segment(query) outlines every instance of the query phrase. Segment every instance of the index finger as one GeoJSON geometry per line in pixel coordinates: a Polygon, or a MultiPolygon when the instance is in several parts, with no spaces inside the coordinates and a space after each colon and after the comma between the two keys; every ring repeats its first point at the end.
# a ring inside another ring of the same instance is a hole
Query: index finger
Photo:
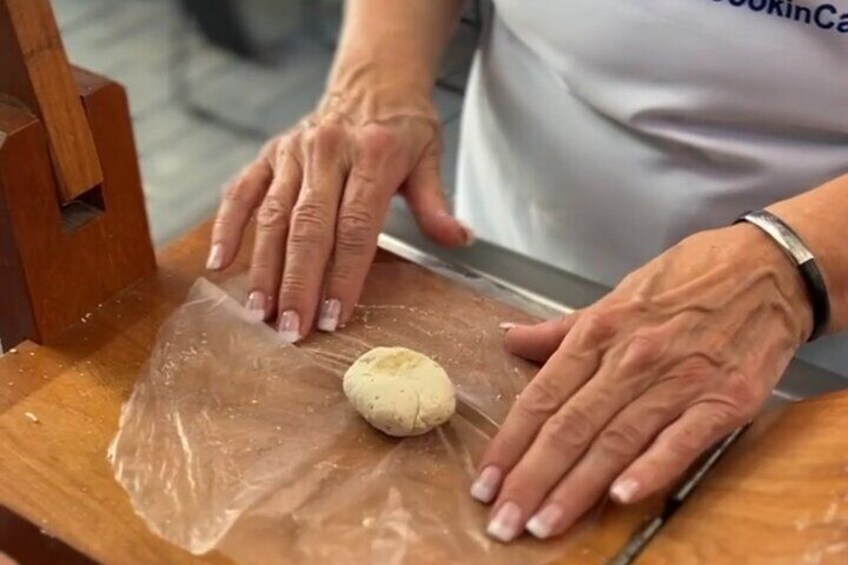
{"type": "Polygon", "coordinates": [[[493,500],[505,476],[517,463],[533,442],[545,422],[559,410],[563,404],[577,392],[599,368],[602,355],[599,345],[612,330],[611,321],[595,312],[587,312],[580,319],[545,365],[519,396],[498,433],[489,445],[480,463],[480,471],[471,489],[471,496],[487,504],[493,500]]]}
{"type": "Polygon", "coordinates": [[[209,258],[206,267],[211,270],[221,269],[229,265],[235,257],[241,243],[241,237],[254,211],[261,201],[271,182],[274,172],[266,158],[260,157],[248,166],[225,187],[220,206],[213,225],[209,258]]]}
{"type": "Polygon", "coordinates": [[[278,326],[280,334],[285,341],[292,343],[296,342],[312,329],[316,314],[318,298],[321,290],[326,266],[332,249],[335,226],[346,166],[340,156],[345,133],[339,128],[332,125],[309,132],[305,137],[306,142],[302,186],[292,214],[285,255],[285,263],[278,304],[279,317],[278,326]]]}
{"type": "Polygon", "coordinates": [[[325,298],[322,305],[318,326],[322,331],[334,331],[339,324],[344,324],[353,312],[357,300],[361,292],[372,261],[376,253],[378,236],[390,204],[391,197],[398,186],[391,186],[397,180],[391,178],[386,166],[390,157],[378,144],[375,148],[364,147],[349,175],[338,214],[335,247],[328,271],[325,298]]]}

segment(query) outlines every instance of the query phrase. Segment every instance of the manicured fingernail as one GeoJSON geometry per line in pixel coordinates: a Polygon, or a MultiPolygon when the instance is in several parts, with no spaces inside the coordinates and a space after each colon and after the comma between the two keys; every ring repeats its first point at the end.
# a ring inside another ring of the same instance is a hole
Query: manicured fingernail
{"type": "Polygon", "coordinates": [[[639,488],[639,484],[635,479],[629,478],[625,478],[619,480],[614,483],[610,490],[611,497],[622,504],[626,504],[633,500],[634,497],[639,488]]]}
{"type": "Polygon", "coordinates": [[[526,530],[538,539],[547,539],[553,532],[562,518],[563,512],[559,505],[551,503],[546,506],[529,520],[526,525],[526,530]]]}
{"type": "Polygon", "coordinates": [[[510,502],[506,502],[498,511],[494,517],[489,523],[486,531],[489,536],[502,542],[507,543],[513,540],[518,534],[521,528],[521,511],[517,504],[510,502]]]}
{"type": "Polygon", "coordinates": [[[333,332],[338,328],[341,311],[341,304],[339,300],[335,299],[329,299],[324,301],[321,307],[318,324],[317,325],[319,330],[327,332],[333,332]]]}
{"type": "Polygon", "coordinates": [[[465,238],[464,245],[468,247],[472,246],[476,241],[476,235],[474,231],[464,222],[457,220],[463,229],[465,238]]]}
{"type": "Polygon", "coordinates": [[[223,263],[223,246],[220,244],[214,244],[210,250],[206,266],[207,270],[217,270],[221,268],[223,263]]]}
{"type": "Polygon", "coordinates": [[[283,341],[292,344],[300,340],[300,323],[299,316],[295,311],[289,310],[283,313],[280,317],[279,326],[279,333],[283,341]]]}
{"type": "Polygon", "coordinates": [[[499,324],[499,328],[507,331],[512,329],[518,326],[518,324],[517,323],[509,322],[503,322],[499,324]]]}
{"type": "Polygon", "coordinates": [[[486,504],[491,502],[494,498],[500,483],[502,476],[501,470],[494,466],[486,466],[472,485],[470,492],[471,496],[475,499],[486,504]]]}
{"type": "Polygon", "coordinates": [[[250,293],[246,306],[251,319],[260,322],[265,319],[266,311],[266,295],[260,291],[254,291],[250,293]]]}

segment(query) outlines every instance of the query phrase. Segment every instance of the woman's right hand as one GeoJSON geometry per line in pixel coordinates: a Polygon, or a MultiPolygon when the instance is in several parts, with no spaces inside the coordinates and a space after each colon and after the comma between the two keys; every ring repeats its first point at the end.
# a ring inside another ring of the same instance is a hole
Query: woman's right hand
{"type": "Polygon", "coordinates": [[[445,246],[463,246],[473,242],[473,233],[450,215],[442,192],[440,170],[440,123],[428,96],[400,92],[390,95],[373,90],[351,88],[329,93],[316,110],[293,129],[267,142],[256,160],[247,166],[226,188],[214,225],[208,268],[215,270],[227,267],[236,255],[246,228],[255,212],[256,232],[249,277],[251,291],[247,307],[263,320],[277,315],[277,325],[282,338],[293,344],[316,327],[332,332],[351,317],[376,250],[379,235],[393,195],[401,192],[424,235],[445,246]]]}

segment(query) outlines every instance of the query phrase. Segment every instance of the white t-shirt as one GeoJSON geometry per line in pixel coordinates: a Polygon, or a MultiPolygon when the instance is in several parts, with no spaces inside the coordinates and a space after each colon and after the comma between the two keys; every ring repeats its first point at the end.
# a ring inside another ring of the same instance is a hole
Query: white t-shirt
{"type": "MultiPolygon", "coordinates": [[[[612,287],[619,279],[692,232],[729,224],[741,213],[805,191],[848,171],[848,1],[762,0],[495,0],[496,13],[484,36],[469,82],[462,128],[456,212],[485,239],[612,287]]],[[[816,345],[815,362],[848,376],[848,340],[830,339],[816,345]]]]}

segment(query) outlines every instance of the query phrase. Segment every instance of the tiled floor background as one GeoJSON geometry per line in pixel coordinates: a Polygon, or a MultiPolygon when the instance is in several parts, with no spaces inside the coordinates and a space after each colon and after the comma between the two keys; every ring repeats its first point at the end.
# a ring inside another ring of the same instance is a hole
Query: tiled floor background
{"type": "MultiPolygon", "coordinates": [[[[160,245],[214,212],[221,185],[253,157],[265,138],[290,126],[311,109],[320,94],[332,56],[331,46],[296,30],[286,39],[281,61],[269,67],[247,62],[208,45],[192,27],[186,25],[173,0],[52,0],[69,56],[74,63],[123,83],[128,89],[154,241],[160,245]],[[193,103],[205,111],[244,127],[238,132],[185,110],[175,94],[172,59],[177,45],[188,45],[188,63],[180,68],[191,93],[193,103]]],[[[434,97],[445,122],[445,179],[448,186],[453,182],[461,96],[438,88],[434,97]]],[[[464,48],[452,50],[445,65],[463,65],[474,39],[464,39],[464,48]]],[[[300,0],[278,0],[295,4],[300,0]]]]}

